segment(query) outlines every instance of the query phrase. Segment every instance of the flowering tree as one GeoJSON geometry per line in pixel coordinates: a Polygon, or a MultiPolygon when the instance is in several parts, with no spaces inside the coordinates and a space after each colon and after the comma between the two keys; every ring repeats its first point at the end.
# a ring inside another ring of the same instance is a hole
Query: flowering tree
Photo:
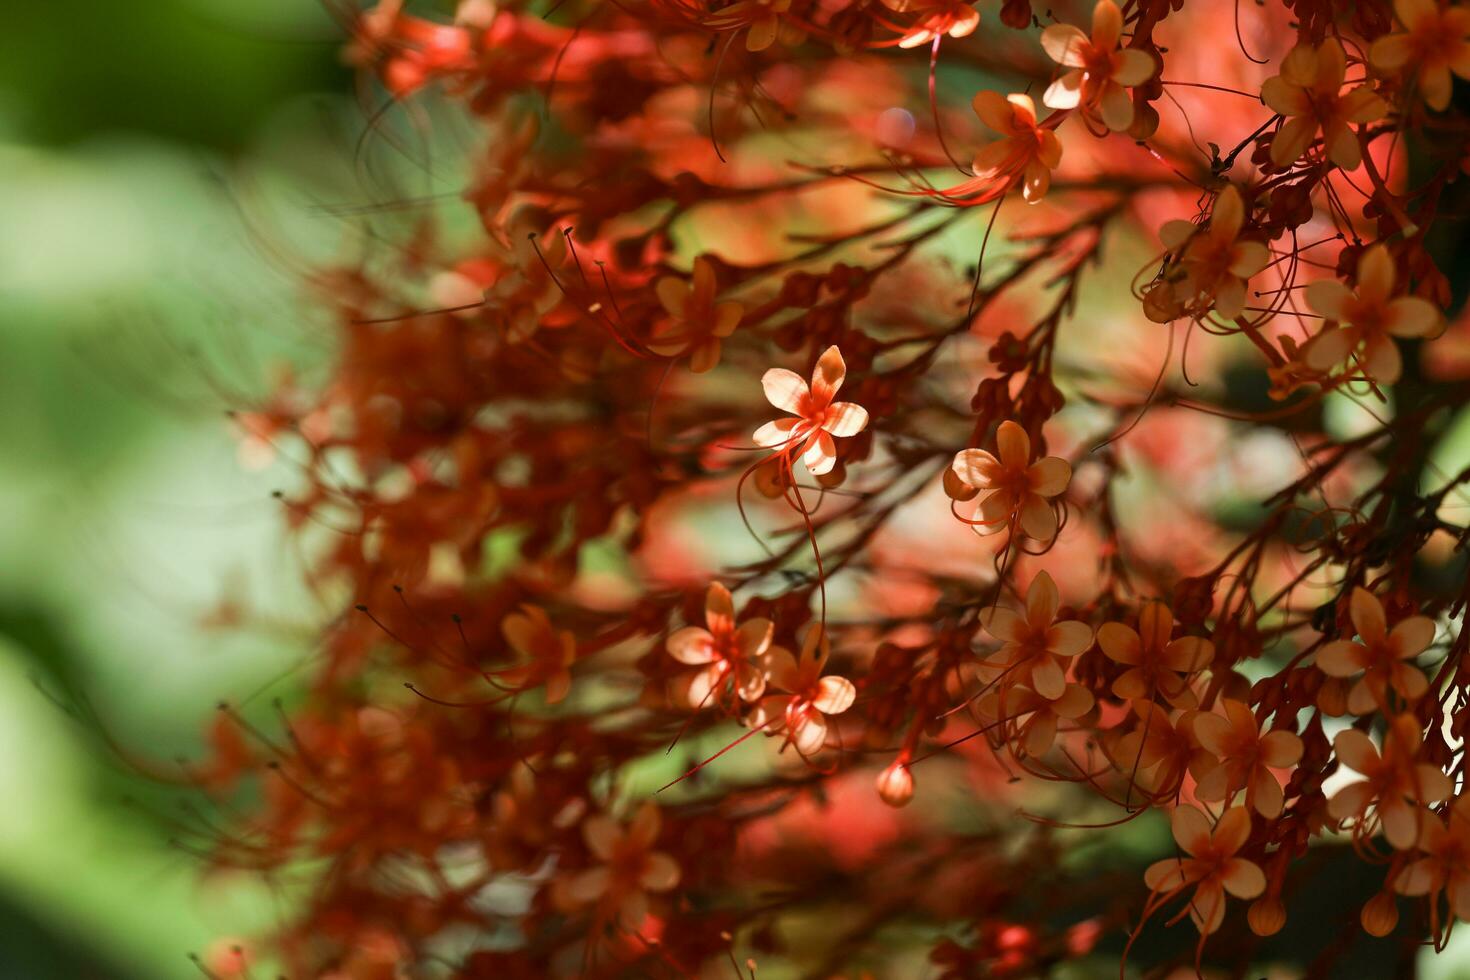
{"type": "MultiPolygon", "coordinates": [[[[1433,0],[973,4],[959,0],[466,0],[443,12],[388,2],[342,14],[365,88],[391,112],[430,132],[455,108],[473,123],[462,197],[390,202],[367,217],[377,247],[311,275],[316,298],[336,315],[336,360],[320,385],[286,384],[238,417],[251,438],[305,461],[280,503],[312,560],[312,585],[338,603],[304,700],[269,731],[226,709],[196,778],[226,814],[206,832],[210,861],[304,880],[294,912],[266,944],[290,977],[511,976],[1035,976],[1069,960],[1246,968],[1305,905],[1325,861],[1361,862],[1380,888],[1360,909],[1366,933],[1438,945],[1470,910],[1470,812],[1460,790],[1467,711],[1465,470],[1446,472],[1434,446],[1467,401],[1443,260],[1470,134],[1453,77],[1470,78],[1470,7],[1433,0]],[[1173,847],[1120,862],[1087,858],[1136,819],[1172,827],[1173,847]],[[1165,919],[1199,936],[1185,945],[1160,941],[1165,919]]],[[[1357,908],[1294,954],[1329,971],[1358,927],[1357,908]]]]}

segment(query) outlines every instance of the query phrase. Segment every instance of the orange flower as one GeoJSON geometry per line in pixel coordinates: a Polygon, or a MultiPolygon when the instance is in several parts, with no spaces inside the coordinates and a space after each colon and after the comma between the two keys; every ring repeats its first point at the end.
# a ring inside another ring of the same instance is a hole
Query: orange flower
{"type": "Polygon", "coordinates": [[[1309,285],[1305,294],[1309,305],[1328,320],[1345,325],[1338,329],[1327,328],[1306,345],[1306,364],[1317,371],[1328,371],[1361,348],[1360,358],[1367,374],[1379,381],[1391,384],[1400,378],[1403,360],[1392,337],[1422,337],[1438,332],[1444,324],[1440,311],[1428,300],[1412,296],[1393,297],[1396,275],[1394,261],[1382,243],[1369,248],[1358,258],[1356,290],[1336,280],[1318,280],[1309,285]]]}
{"type": "Polygon", "coordinates": [[[1193,730],[1202,747],[1216,757],[1214,764],[1200,775],[1195,795],[1203,802],[1223,801],[1241,789],[1245,790],[1245,806],[1270,820],[1280,816],[1284,803],[1284,791],[1271,770],[1293,766],[1302,758],[1303,742],[1296,734],[1281,729],[1261,735],[1254,713],[1248,705],[1236,700],[1222,699],[1221,704],[1224,714],[1198,714],[1193,719],[1193,730]]]}
{"type": "Polygon", "coordinates": [[[1226,892],[1244,900],[1254,898],[1265,890],[1266,879],[1258,864],[1236,855],[1249,838],[1251,826],[1249,812],[1242,806],[1226,810],[1212,830],[1205,814],[1192,806],[1180,806],[1172,814],[1171,823],[1174,839],[1189,857],[1167,859],[1154,863],[1144,873],[1145,882],[1156,894],[1149,902],[1152,909],[1192,885],[1195,890],[1189,905],[1189,915],[1203,936],[1215,932],[1223,922],[1226,892]]]}
{"type": "Polygon", "coordinates": [[[1036,204],[1049,189],[1052,171],[1061,163],[1062,147],[1054,130],[1038,124],[1035,105],[1029,96],[1022,94],[1003,95],[993,91],[982,91],[973,96],[972,107],[982,123],[1002,136],[983,147],[976,155],[973,164],[975,179],[945,193],[951,196],[965,197],[967,188],[991,187],[996,179],[1004,179],[1003,190],[1020,184],[1025,201],[1036,204]]]}
{"type": "Polygon", "coordinates": [[[881,0],[886,7],[900,13],[918,12],[919,18],[899,43],[900,49],[918,47],[946,34],[953,38],[965,37],[973,33],[980,21],[980,15],[968,0],[881,0]]]}
{"type": "Polygon", "coordinates": [[[762,385],[771,404],[796,416],[768,422],[755,431],[752,438],[759,446],[778,449],[789,459],[799,453],[808,469],[814,476],[829,473],[836,463],[835,437],[850,437],[862,431],[868,423],[868,412],[856,403],[832,401],[845,379],[846,367],[838,347],[833,345],[823,353],[815,366],[810,387],[798,374],[782,368],[772,368],[762,377],[762,385]]]}
{"type": "Polygon", "coordinates": [[[755,52],[765,50],[778,41],[787,44],[797,43],[804,34],[801,30],[783,19],[783,15],[789,11],[792,0],[740,0],[715,12],[704,23],[716,30],[730,30],[748,26],[745,46],[748,51],[755,52]]]}
{"type": "Polygon", "coordinates": [[[681,877],[679,865],[667,854],[653,850],[661,825],[659,809],[654,803],[645,802],[626,827],[605,813],[589,816],[582,824],[583,838],[588,848],[601,863],[574,876],[567,885],[567,894],[572,900],[582,905],[597,904],[599,914],[630,932],[640,929],[648,913],[648,893],[668,892],[677,885],[681,877]]]}
{"type": "Polygon", "coordinates": [[[994,691],[977,700],[975,715],[984,724],[1000,723],[1003,736],[999,741],[1013,743],[1027,756],[1038,757],[1046,753],[1054,743],[1062,721],[1073,721],[1083,716],[1095,706],[1095,699],[1090,690],[1078,684],[1066,683],[1058,696],[1050,699],[1024,686],[1011,684],[1002,691],[994,691]]]}
{"type": "Polygon", "coordinates": [[[1004,608],[989,609],[981,618],[982,628],[1003,643],[995,658],[987,661],[985,666],[1002,668],[1008,677],[1030,686],[1043,698],[1053,701],[1063,696],[1066,688],[1066,662],[1084,651],[1092,644],[1093,631],[1083,623],[1073,620],[1054,622],[1061,602],[1055,583],[1047,572],[1041,570],[1028,588],[1024,612],[1019,612],[1004,608]]]}
{"type": "Polygon", "coordinates": [[[1269,250],[1262,242],[1238,239],[1246,215],[1239,191],[1232,185],[1227,185],[1217,198],[1208,224],[1201,228],[1186,220],[1171,220],[1160,229],[1160,238],[1173,255],[1178,274],[1171,277],[1167,269],[1163,282],[1170,302],[1160,304],[1157,296],[1145,309],[1160,309],[1164,315],[1150,317],[1164,323],[1185,313],[1201,316],[1212,309],[1223,319],[1232,320],[1245,310],[1247,281],[1266,267],[1270,259],[1269,250]]]}
{"type": "Polygon", "coordinates": [[[1387,111],[1387,104],[1366,85],[1356,87],[1344,95],[1341,91],[1346,71],[1345,55],[1337,39],[1327,38],[1317,49],[1303,43],[1294,47],[1282,61],[1280,73],[1263,83],[1261,97],[1270,108],[1287,119],[1277,131],[1270,144],[1271,159],[1278,166],[1285,166],[1300,158],[1320,132],[1328,159],[1345,170],[1354,170],[1361,164],[1361,148],[1350,124],[1362,124],[1381,118],[1387,111]]]}
{"type": "Polygon", "coordinates": [[[1417,761],[1422,738],[1419,723],[1412,715],[1401,715],[1390,720],[1381,754],[1367,735],[1356,729],[1343,730],[1334,739],[1334,750],[1340,763],[1365,778],[1343,787],[1328,801],[1328,814],[1338,821],[1356,820],[1355,834],[1369,833],[1372,826],[1367,819],[1368,806],[1374,805],[1376,816],[1391,846],[1402,851],[1415,846],[1420,830],[1419,817],[1425,805],[1440,802],[1453,794],[1453,784],[1449,777],[1435,765],[1417,761]]]}
{"type": "Polygon", "coordinates": [[[1130,782],[1159,797],[1172,796],[1178,792],[1186,772],[1191,771],[1200,753],[1192,731],[1193,711],[1175,712],[1172,716],[1156,703],[1149,700],[1134,700],[1129,707],[1139,720],[1133,729],[1110,739],[1110,759],[1113,765],[1129,777],[1130,782]]]}
{"type": "Polygon", "coordinates": [[[705,608],[706,628],[691,626],[676,631],[668,638],[666,647],[672,657],[682,663],[702,667],[679,682],[683,703],[692,708],[701,708],[726,680],[733,676],[735,690],[740,699],[750,702],[758,700],[765,690],[765,679],[763,658],[770,645],[774,625],[767,618],[754,618],[736,628],[731,594],[725,586],[715,581],[708,588],[705,608]]]}
{"type": "Polygon", "coordinates": [[[657,297],[670,318],[655,325],[647,342],[648,349],[662,356],[691,355],[690,369],[696,373],[706,373],[719,362],[723,339],[736,329],[744,310],[740,303],[731,301],[715,303],[716,285],[714,266],[707,257],[701,256],[694,260],[691,282],[672,276],[659,279],[655,287],[657,297]]]}
{"type": "Polygon", "coordinates": [[[1047,54],[1056,62],[1071,69],[1052,82],[1042,97],[1045,105],[1057,109],[1081,108],[1086,114],[1098,116],[1106,127],[1114,131],[1126,130],[1132,123],[1135,109],[1126,87],[1139,85],[1151,79],[1157,70],[1155,59],[1140,49],[1118,49],[1124,21],[1120,8],[1111,0],[1099,0],[1094,9],[1091,37],[1073,25],[1060,24],[1047,27],[1042,33],[1041,42],[1047,54]]]}
{"type": "Polygon", "coordinates": [[[1458,919],[1470,922],[1470,797],[1463,796],[1454,801],[1446,822],[1429,813],[1424,813],[1422,831],[1418,846],[1426,855],[1407,866],[1395,877],[1393,887],[1399,894],[1411,896],[1430,895],[1436,904],[1440,893],[1447,893],[1451,910],[1458,919]]]}
{"type": "Polygon", "coordinates": [[[1470,10],[1460,6],[1441,7],[1435,0],[1395,0],[1394,10],[1406,30],[1376,39],[1369,51],[1369,61],[1376,70],[1386,73],[1396,72],[1408,66],[1415,75],[1425,102],[1431,109],[1442,110],[1448,107],[1453,87],[1452,74],[1470,80],[1470,10]]]}
{"type": "Polygon", "coordinates": [[[821,676],[831,649],[823,627],[814,623],[805,633],[799,659],[784,647],[771,647],[767,660],[767,675],[771,686],[788,693],[781,696],[768,696],[758,703],[749,723],[758,728],[767,725],[772,733],[787,731],[789,739],[803,756],[812,755],[825,745],[827,730],[826,716],[841,714],[850,708],[855,699],[855,688],[851,680],[838,676],[821,676]]]}
{"type": "Polygon", "coordinates": [[[1422,671],[1408,662],[1425,650],[1434,639],[1435,627],[1433,621],[1425,616],[1410,617],[1397,624],[1390,633],[1387,627],[1384,610],[1376,596],[1361,587],[1355,587],[1350,600],[1350,615],[1360,642],[1341,639],[1326,644],[1316,655],[1316,665],[1329,676],[1345,678],[1363,674],[1349,691],[1347,707],[1350,713],[1361,715],[1388,706],[1387,693],[1391,689],[1406,701],[1415,701],[1428,690],[1428,681],[1422,671]]]}
{"type": "Polygon", "coordinates": [[[522,662],[501,672],[498,676],[509,686],[523,690],[544,684],[546,703],[556,704],[565,698],[571,687],[570,666],[576,655],[576,643],[572,632],[554,630],[545,612],[537,606],[527,604],[520,606],[520,611],[506,616],[501,623],[502,634],[522,662]]]}
{"type": "Polygon", "coordinates": [[[975,525],[979,533],[989,533],[1017,523],[1031,537],[1047,542],[1055,535],[1059,521],[1050,501],[1064,492],[1071,478],[1071,467],[1064,459],[1052,456],[1031,462],[1031,441],[1024,429],[1008,419],[997,430],[997,455],[975,448],[959,451],[950,469],[963,485],[986,493],[980,500],[980,522],[975,525]]]}
{"type": "Polygon", "coordinates": [[[1202,669],[1213,658],[1214,648],[1210,641],[1198,637],[1186,636],[1171,640],[1174,623],[1170,609],[1159,601],[1149,601],[1140,610],[1138,631],[1119,622],[1107,622],[1098,629],[1097,639],[1105,655],[1114,661],[1130,668],[1113,681],[1111,691],[1118,697],[1131,700],[1152,698],[1160,694],[1176,707],[1193,708],[1198,702],[1188,683],[1188,676],[1202,669]]]}

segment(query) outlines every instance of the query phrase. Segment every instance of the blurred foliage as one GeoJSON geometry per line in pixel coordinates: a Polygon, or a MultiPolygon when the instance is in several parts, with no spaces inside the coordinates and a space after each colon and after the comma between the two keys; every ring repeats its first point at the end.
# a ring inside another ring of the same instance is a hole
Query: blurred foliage
{"type": "Polygon", "coordinates": [[[242,699],[307,655],[313,608],[289,587],[296,575],[281,544],[267,484],[240,471],[225,421],[223,383],[257,391],[276,358],[309,365],[314,352],[302,347],[297,283],[263,252],[240,217],[242,196],[283,199],[292,241],[333,241],[338,231],[300,205],[315,189],[336,187],[342,153],[324,137],[323,114],[342,116],[351,79],[338,60],[339,27],[311,0],[152,0],[144,5],[82,0],[64,5],[24,4],[6,10],[6,55],[0,65],[0,341],[7,382],[0,386],[0,722],[0,933],[0,977],[198,977],[186,953],[205,953],[215,936],[250,932],[269,922],[275,897],[257,882],[202,878],[198,864],[168,842],[185,813],[179,800],[127,770],[130,755],[164,767],[199,752],[199,733],[218,699],[242,699]],[[199,629],[200,616],[223,597],[268,610],[281,629],[228,635],[199,629]]]}

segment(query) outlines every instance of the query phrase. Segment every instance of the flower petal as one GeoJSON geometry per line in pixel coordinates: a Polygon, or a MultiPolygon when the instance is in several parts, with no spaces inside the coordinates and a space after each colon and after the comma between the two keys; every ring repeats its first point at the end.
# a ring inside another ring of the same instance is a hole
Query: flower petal
{"type": "Polygon", "coordinates": [[[1188,805],[1181,805],[1175,809],[1171,817],[1171,826],[1174,838],[1180,847],[1189,855],[1197,855],[1206,850],[1211,842],[1211,829],[1208,819],[1199,809],[1188,805]]]}
{"type": "Polygon", "coordinates": [[[851,402],[838,402],[829,406],[822,428],[834,437],[849,437],[857,434],[865,428],[869,420],[868,412],[861,406],[851,402]]]}
{"type": "Polygon", "coordinates": [[[654,853],[647,856],[647,863],[639,881],[641,886],[649,891],[660,892],[671,890],[678,884],[681,875],[679,866],[673,858],[663,853],[654,853]]]}
{"type": "Polygon", "coordinates": [[[1020,513],[1022,531],[1038,541],[1048,542],[1055,536],[1058,528],[1058,518],[1051,505],[1043,498],[1034,494],[1027,494],[1020,513]]]}
{"type": "Polygon", "coordinates": [[[957,453],[951,465],[951,469],[962,482],[969,486],[982,489],[993,487],[1004,472],[1002,464],[991,453],[978,449],[966,449],[957,453]]]}
{"type": "Polygon", "coordinates": [[[813,402],[819,407],[827,407],[843,384],[846,373],[846,366],[838,347],[834,345],[828,347],[818,360],[814,370],[811,390],[813,402]]]}
{"type": "Polygon", "coordinates": [[[1060,457],[1050,456],[1039,460],[1027,468],[1028,487],[1032,493],[1048,498],[1054,497],[1064,492],[1070,481],[1072,471],[1069,463],[1060,457]]]}
{"type": "Polygon", "coordinates": [[[715,653],[713,636],[707,629],[691,626],[678,630],[669,636],[666,647],[670,655],[679,662],[691,665],[700,665],[708,663],[715,659],[715,653]]]}
{"type": "Polygon", "coordinates": [[[1081,621],[1064,621],[1053,624],[1046,632],[1047,650],[1055,656],[1066,658],[1076,656],[1084,652],[1093,644],[1093,630],[1081,621]]]}
{"type": "Polygon", "coordinates": [[[1049,57],[1057,63],[1074,68],[1083,67],[1086,63],[1086,52],[1091,48],[1091,40],[1080,28],[1069,24],[1055,24],[1044,29],[1041,36],[1041,45],[1049,57]]]}
{"type": "Polygon", "coordinates": [[[771,368],[762,376],[762,385],[768,401],[774,406],[798,416],[803,414],[810,395],[810,390],[806,381],[794,372],[783,368],[771,368]]]}
{"type": "Polygon", "coordinates": [[[1360,586],[1356,586],[1351,594],[1349,607],[1350,617],[1359,635],[1365,643],[1373,643],[1386,638],[1387,632],[1385,613],[1380,601],[1375,595],[1360,586]]]}
{"type": "Polygon", "coordinates": [[[798,441],[794,431],[802,422],[800,418],[789,417],[771,421],[763,425],[752,434],[752,439],[757,445],[765,448],[780,449],[788,448],[791,443],[798,441]]]}
{"type": "Polygon", "coordinates": [[[1103,623],[1097,633],[1097,640],[1105,655],[1115,662],[1127,665],[1137,665],[1141,659],[1142,644],[1138,633],[1132,628],[1117,622],[1103,623]]]}
{"type": "Polygon", "coordinates": [[[824,714],[833,715],[845,712],[855,701],[855,687],[851,681],[844,677],[833,675],[822,678],[818,684],[818,693],[812,704],[824,714]]]}

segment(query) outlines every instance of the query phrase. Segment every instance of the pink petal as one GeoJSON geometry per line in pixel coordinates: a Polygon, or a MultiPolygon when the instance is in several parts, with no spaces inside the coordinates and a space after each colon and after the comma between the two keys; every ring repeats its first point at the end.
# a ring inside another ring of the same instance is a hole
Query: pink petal
{"type": "Polygon", "coordinates": [[[773,406],[798,416],[803,415],[811,393],[805,380],[794,372],[783,368],[771,368],[762,376],[762,385],[767,399],[773,406]]]}

